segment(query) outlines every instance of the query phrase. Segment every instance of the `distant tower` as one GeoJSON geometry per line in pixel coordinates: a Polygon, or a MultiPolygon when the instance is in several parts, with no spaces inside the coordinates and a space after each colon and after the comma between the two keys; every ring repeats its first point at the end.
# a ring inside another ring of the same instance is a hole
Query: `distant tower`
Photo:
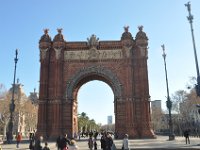
{"type": "Polygon", "coordinates": [[[152,114],[156,112],[157,112],[161,113],[162,111],[161,104],[161,100],[155,100],[151,102],[151,108],[152,114]]]}
{"type": "Polygon", "coordinates": [[[109,125],[113,123],[112,118],[112,116],[107,116],[107,124],[109,125]]]}

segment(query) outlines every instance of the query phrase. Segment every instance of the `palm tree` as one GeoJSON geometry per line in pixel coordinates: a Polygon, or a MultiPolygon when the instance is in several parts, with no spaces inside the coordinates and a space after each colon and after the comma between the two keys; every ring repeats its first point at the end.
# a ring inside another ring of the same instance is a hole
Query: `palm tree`
{"type": "Polygon", "coordinates": [[[90,131],[92,129],[98,130],[99,129],[99,125],[97,125],[94,119],[91,119],[91,121],[85,112],[80,113],[82,114],[78,114],[78,130],[81,131],[85,133],[86,131],[90,131]]]}
{"type": "Polygon", "coordinates": [[[85,132],[85,129],[88,122],[89,118],[85,112],[82,112],[82,113],[78,115],[78,130],[81,130],[82,128],[82,132],[85,132]]]}
{"type": "Polygon", "coordinates": [[[80,115],[80,117],[84,118],[88,117],[86,113],[84,112],[83,111],[80,115]]]}

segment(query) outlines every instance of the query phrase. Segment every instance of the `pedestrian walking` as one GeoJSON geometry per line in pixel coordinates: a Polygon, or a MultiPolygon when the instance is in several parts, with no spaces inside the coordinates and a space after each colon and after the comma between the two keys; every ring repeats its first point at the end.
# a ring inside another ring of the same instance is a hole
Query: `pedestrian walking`
{"type": "Polygon", "coordinates": [[[78,138],[80,141],[81,132],[79,130],[78,134],[78,138]]]}
{"type": "Polygon", "coordinates": [[[88,148],[91,150],[93,149],[93,140],[91,135],[88,140],[88,148]]]}
{"type": "Polygon", "coordinates": [[[113,140],[110,134],[108,133],[107,132],[106,141],[106,150],[111,150],[111,148],[113,144],[113,140]]]}
{"type": "Polygon", "coordinates": [[[124,150],[129,150],[129,145],[128,134],[125,134],[123,141],[122,148],[124,150]]]}
{"type": "Polygon", "coordinates": [[[33,139],[32,138],[33,133],[31,132],[29,132],[29,141],[33,139]]]}
{"type": "Polygon", "coordinates": [[[102,133],[102,135],[100,141],[101,145],[101,149],[106,150],[106,133],[102,133]]]}
{"type": "Polygon", "coordinates": [[[93,141],[94,145],[94,149],[97,150],[97,142],[95,137],[94,139],[94,143],[93,141]]]}
{"type": "Polygon", "coordinates": [[[184,135],[186,143],[186,144],[190,144],[189,134],[189,130],[188,129],[184,131],[184,135]]]}
{"type": "Polygon", "coordinates": [[[56,142],[57,150],[63,150],[61,149],[62,147],[62,137],[60,135],[56,140],[56,142]]]}
{"type": "Polygon", "coordinates": [[[34,141],[35,143],[34,139],[33,139],[29,141],[29,148],[30,150],[34,150],[34,141]]]}
{"type": "Polygon", "coordinates": [[[19,131],[16,135],[16,138],[15,136],[17,144],[16,147],[19,148],[19,145],[22,139],[22,136],[20,132],[19,131]]]}
{"type": "Polygon", "coordinates": [[[68,145],[70,145],[70,142],[67,136],[67,134],[65,134],[61,141],[61,150],[68,149],[68,145]]]}
{"type": "Polygon", "coordinates": [[[38,138],[35,142],[34,150],[42,150],[41,141],[42,143],[43,137],[41,136],[40,135],[39,140],[38,138]]]}
{"type": "Polygon", "coordinates": [[[35,140],[34,132],[30,132],[29,135],[29,148],[30,150],[34,150],[35,140]]]}

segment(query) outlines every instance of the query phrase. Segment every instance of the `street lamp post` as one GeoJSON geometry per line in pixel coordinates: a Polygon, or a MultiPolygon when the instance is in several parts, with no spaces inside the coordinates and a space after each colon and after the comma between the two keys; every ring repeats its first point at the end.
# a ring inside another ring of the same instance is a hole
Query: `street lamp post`
{"type": "Polygon", "coordinates": [[[195,87],[196,89],[197,96],[199,96],[200,98],[200,77],[199,70],[198,61],[196,49],[195,42],[194,34],[193,23],[192,25],[193,21],[193,15],[191,13],[191,5],[189,1],[188,3],[184,5],[187,7],[189,15],[187,18],[190,24],[191,30],[192,38],[194,53],[196,67],[197,75],[197,83],[195,87]]]}
{"type": "Polygon", "coordinates": [[[16,73],[16,68],[18,59],[17,55],[18,57],[18,52],[17,48],[15,52],[15,56],[14,60],[15,62],[14,73],[14,77],[13,81],[12,96],[10,106],[10,117],[8,129],[9,130],[8,133],[8,140],[9,138],[8,142],[10,143],[12,141],[13,137],[13,114],[15,109],[14,98],[15,83],[16,73]]]}
{"type": "Polygon", "coordinates": [[[169,133],[170,131],[169,136],[169,140],[174,140],[175,138],[174,132],[173,129],[172,118],[171,113],[172,103],[170,99],[169,93],[168,80],[167,74],[166,61],[166,56],[164,44],[162,45],[161,46],[163,50],[163,56],[162,54],[164,61],[165,71],[166,79],[167,93],[167,99],[166,104],[169,111],[169,133]]]}

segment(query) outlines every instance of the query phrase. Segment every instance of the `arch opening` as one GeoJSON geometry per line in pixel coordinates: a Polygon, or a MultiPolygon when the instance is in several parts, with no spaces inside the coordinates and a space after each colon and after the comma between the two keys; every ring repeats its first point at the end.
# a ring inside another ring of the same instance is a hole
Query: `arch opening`
{"type": "MultiPolygon", "coordinates": [[[[93,120],[97,123],[95,124],[101,124],[103,129],[108,131],[109,130],[114,132],[115,130],[114,122],[115,118],[115,96],[113,84],[109,79],[108,77],[106,78],[102,76],[95,74],[91,74],[87,76],[83,76],[75,86],[74,84],[73,95],[73,103],[73,107],[72,111],[73,117],[73,134],[75,135],[78,133],[83,132],[83,126],[82,124],[82,128],[78,122],[78,116],[80,116],[82,112],[87,114],[90,120],[94,119],[93,120]],[[81,98],[79,94],[80,93],[82,93],[83,97],[82,103],[83,107],[81,112],[80,110],[81,98]],[[108,125],[107,119],[109,115],[110,121],[108,125]],[[114,121],[111,121],[111,117],[112,119],[114,121]]],[[[97,128],[93,126],[94,127],[89,127],[89,123],[87,128],[86,130],[84,125],[84,132],[88,130],[88,132],[97,130],[97,128]]]]}
{"type": "MultiPolygon", "coordinates": [[[[104,130],[107,129],[115,131],[114,130],[115,115],[114,112],[114,94],[111,88],[108,84],[103,81],[99,80],[93,80],[85,83],[79,88],[78,93],[76,98],[77,102],[78,114],[79,117],[83,117],[84,113],[89,119],[90,120],[94,120],[96,124],[100,125],[104,130]],[[112,120],[111,119],[109,123],[108,121],[108,117],[109,115],[112,120]]],[[[89,126],[90,122],[86,125],[88,123],[82,123],[81,125],[80,121],[78,125],[78,130],[82,132],[83,130],[83,126],[87,126],[89,131],[94,131],[99,130],[97,126],[90,125],[89,126]]]]}

